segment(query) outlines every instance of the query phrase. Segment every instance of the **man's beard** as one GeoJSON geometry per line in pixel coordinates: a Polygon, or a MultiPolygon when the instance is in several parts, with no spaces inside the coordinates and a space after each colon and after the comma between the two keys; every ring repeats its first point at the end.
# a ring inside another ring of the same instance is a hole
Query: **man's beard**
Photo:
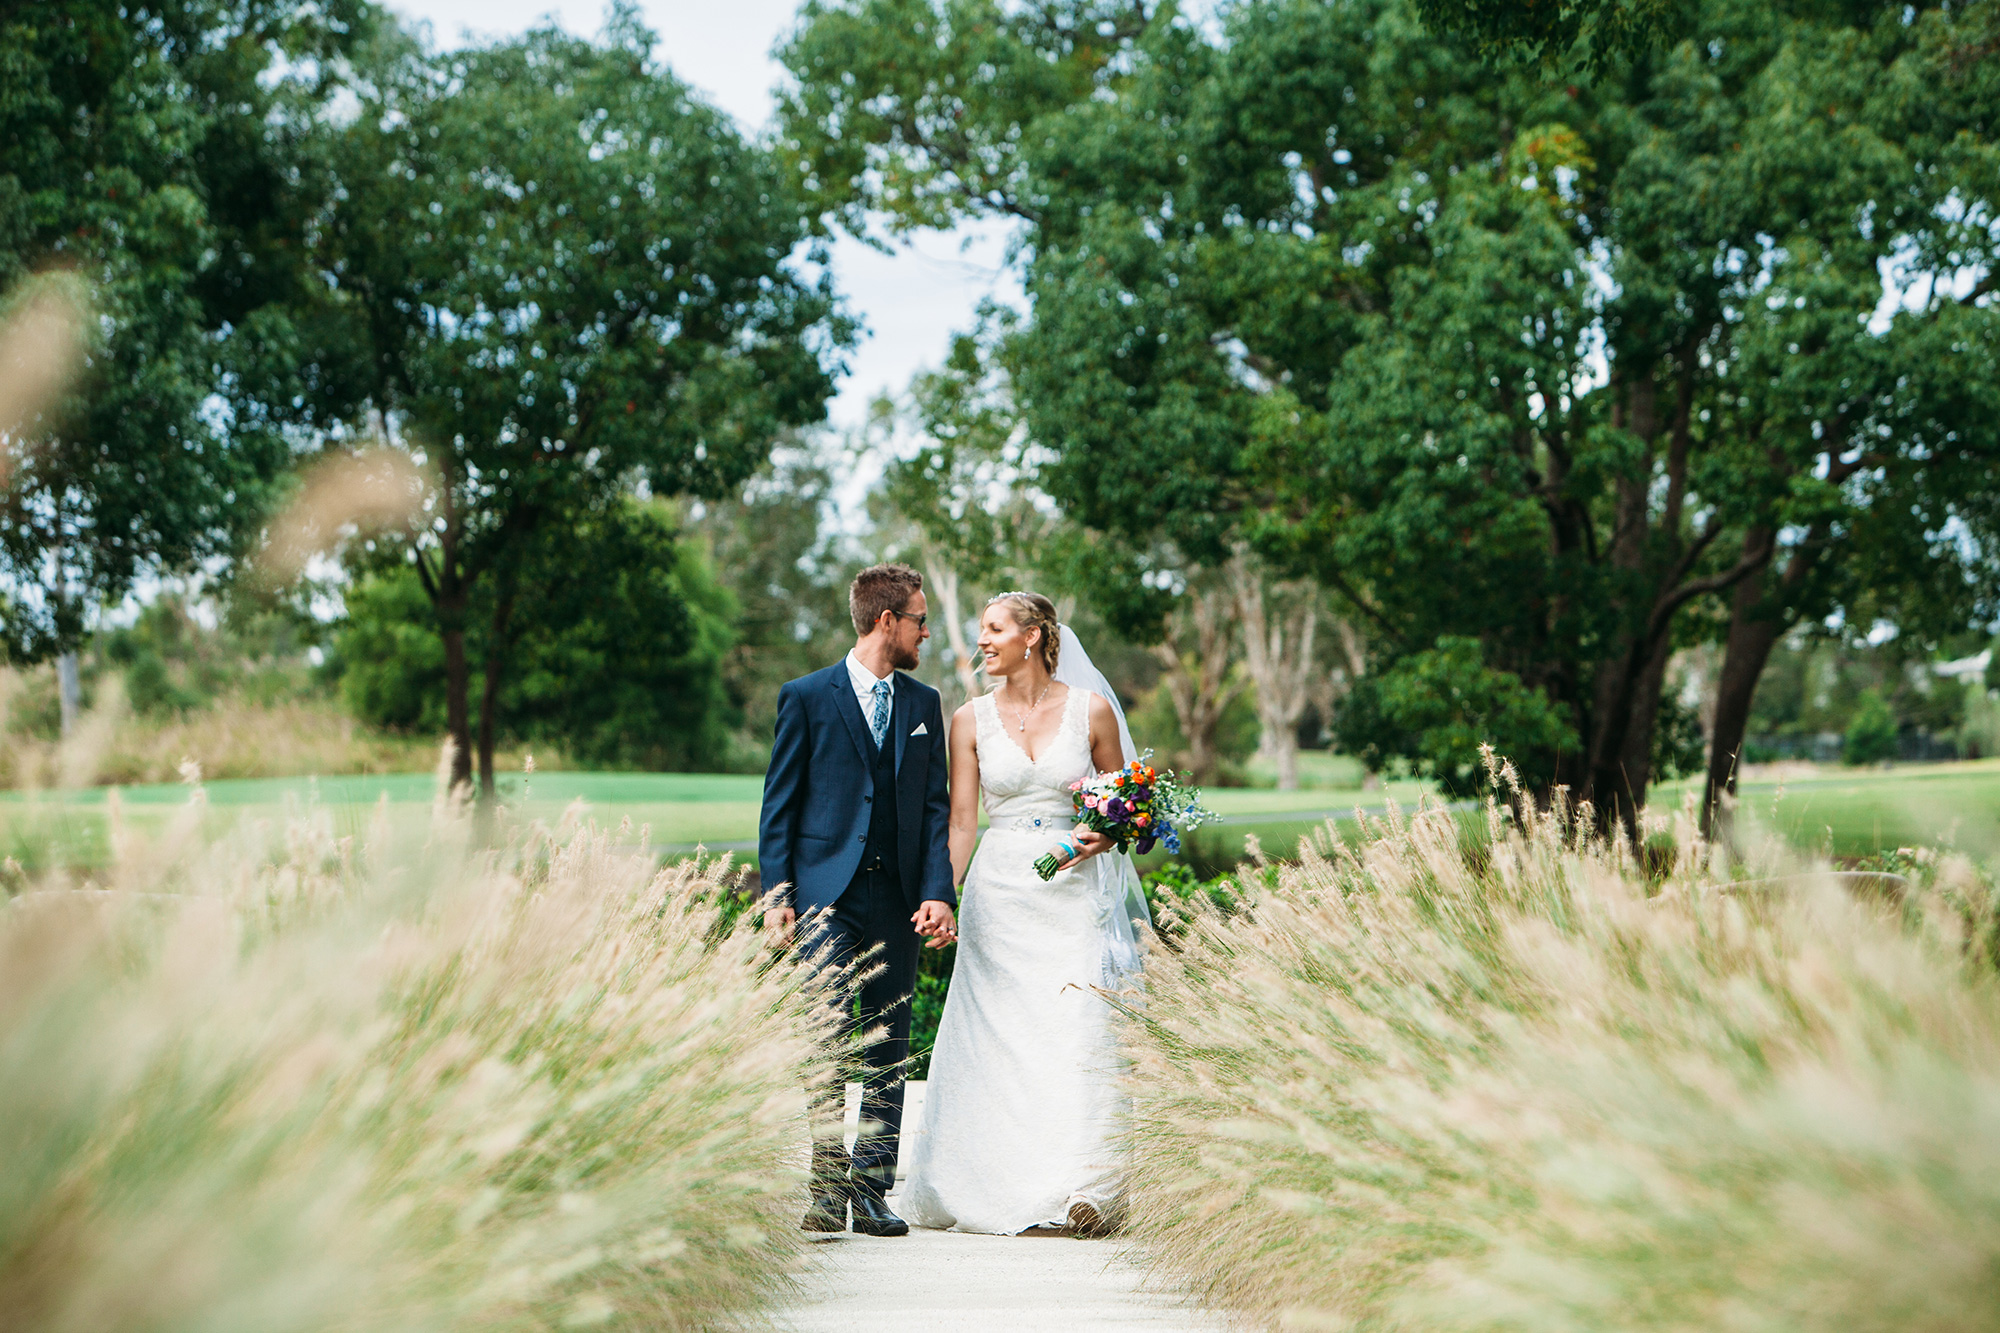
{"type": "Polygon", "coordinates": [[[906,650],[892,647],[890,659],[892,668],[900,670],[914,670],[920,665],[921,642],[906,650]]]}

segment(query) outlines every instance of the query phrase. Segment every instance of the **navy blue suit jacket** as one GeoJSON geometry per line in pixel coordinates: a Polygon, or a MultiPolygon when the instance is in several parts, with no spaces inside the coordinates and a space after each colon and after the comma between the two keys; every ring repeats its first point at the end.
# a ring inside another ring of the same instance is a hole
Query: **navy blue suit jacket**
{"type": "Polygon", "coordinates": [[[893,793],[876,792],[869,757],[870,737],[844,661],[787,683],[779,691],[773,748],[764,789],[759,838],[761,882],[801,913],[831,906],[857,873],[867,834],[872,799],[896,800],[900,880],[913,912],[922,901],[937,900],[956,907],[948,850],[947,742],[939,692],[899,672],[895,678],[888,744],[894,747],[896,781],[893,793]]]}

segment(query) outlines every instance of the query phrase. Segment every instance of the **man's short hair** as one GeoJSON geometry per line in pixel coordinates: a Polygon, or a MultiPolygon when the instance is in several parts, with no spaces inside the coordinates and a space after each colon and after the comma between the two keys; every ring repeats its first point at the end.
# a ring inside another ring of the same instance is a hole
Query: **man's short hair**
{"type": "Polygon", "coordinates": [[[922,576],[912,568],[899,563],[887,563],[870,567],[858,574],[850,585],[850,611],[857,634],[865,635],[874,628],[884,611],[904,612],[923,585],[922,576]]]}

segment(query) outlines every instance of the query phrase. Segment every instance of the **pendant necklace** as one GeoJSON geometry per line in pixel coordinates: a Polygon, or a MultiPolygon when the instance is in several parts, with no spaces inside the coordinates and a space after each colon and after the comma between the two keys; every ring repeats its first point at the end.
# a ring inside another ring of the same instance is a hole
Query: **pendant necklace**
{"type": "Polygon", "coordinates": [[[1039,708],[1055,682],[1051,679],[1032,703],[1026,712],[1016,709],[1018,721],[1017,729],[1020,733],[1024,734],[1029,719],[1039,708]]]}

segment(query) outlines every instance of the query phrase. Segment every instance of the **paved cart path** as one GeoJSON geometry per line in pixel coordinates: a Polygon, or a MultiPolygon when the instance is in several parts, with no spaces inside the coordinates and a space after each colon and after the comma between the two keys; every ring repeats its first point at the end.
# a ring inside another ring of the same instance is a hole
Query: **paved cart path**
{"type": "MultiPolygon", "coordinates": [[[[914,1229],[906,1238],[869,1238],[849,1232],[812,1240],[799,1302],[764,1326],[785,1333],[1033,1333],[1043,1330],[1084,1333],[1100,1330],[1221,1331],[1225,1324],[1185,1304],[1149,1277],[1126,1241],[1078,1240],[1054,1231],[1002,1237],[914,1229]]],[[[921,1122],[927,1087],[919,1080],[906,1085],[905,1135],[921,1122]]],[[[859,1084],[848,1088],[850,1136],[858,1119],[859,1084]]]]}
{"type": "Polygon", "coordinates": [[[772,1327],[790,1333],[1008,1333],[1167,1330],[1220,1330],[1225,1326],[1159,1290],[1116,1240],[1077,1240],[1054,1232],[1002,1238],[915,1229],[906,1238],[876,1239],[847,1233],[814,1243],[801,1304],[774,1321],[772,1327]]]}

